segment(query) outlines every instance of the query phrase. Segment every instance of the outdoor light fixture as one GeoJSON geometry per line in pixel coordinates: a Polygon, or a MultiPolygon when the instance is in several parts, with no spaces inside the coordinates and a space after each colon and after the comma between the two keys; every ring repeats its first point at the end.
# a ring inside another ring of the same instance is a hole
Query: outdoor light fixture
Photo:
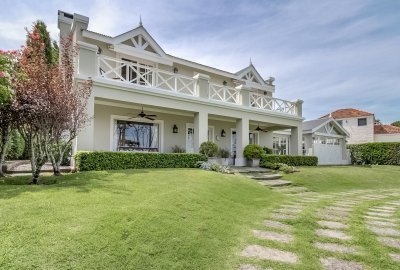
{"type": "Polygon", "coordinates": [[[224,129],[222,129],[221,133],[221,137],[226,137],[226,133],[224,129]]]}
{"type": "Polygon", "coordinates": [[[174,67],[173,71],[175,74],[178,73],[178,68],[176,67],[174,67]]]}
{"type": "Polygon", "coordinates": [[[176,124],[174,124],[173,129],[173,133],[178,133],[178,128],[176,124]]]}
{"type": "Polygon", "coordinates": [[[223,81],[223,85],[226,86],[227,84],[227,82],[225,81],[223,81]]]}

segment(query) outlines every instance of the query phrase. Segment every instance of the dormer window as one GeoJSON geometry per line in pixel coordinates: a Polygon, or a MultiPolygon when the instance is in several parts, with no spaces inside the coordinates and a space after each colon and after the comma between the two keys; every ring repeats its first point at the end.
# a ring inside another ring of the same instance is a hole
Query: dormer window
{"type": "Polygon", "coordinates": [[[367,124],[367,118],[359,118],[358,121],[358,126],[366,126],[367,124]]]}

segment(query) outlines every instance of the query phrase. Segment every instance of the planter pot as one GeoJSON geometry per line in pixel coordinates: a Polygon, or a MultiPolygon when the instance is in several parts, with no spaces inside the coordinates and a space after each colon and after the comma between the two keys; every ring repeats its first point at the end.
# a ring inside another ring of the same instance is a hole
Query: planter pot
{"type": "Polygon", "coordinates": [[[228,166],[229,164],[229,159],[227,158],[220,158],[219,163],[224,166],[228,166]]]}
{"type": "Polygon", "coordinates": [[[260,159],[248,159],[247,162],[249,167],[259,167],[260,161],[260,159]]]}

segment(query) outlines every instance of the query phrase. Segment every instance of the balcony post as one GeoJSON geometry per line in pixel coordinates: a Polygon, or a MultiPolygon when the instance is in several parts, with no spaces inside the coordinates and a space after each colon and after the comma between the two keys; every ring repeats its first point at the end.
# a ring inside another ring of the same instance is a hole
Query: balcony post
{"type": "Polygon", "coordinates": [[[90,44],[80,41],[76,42],[79,46],[79,52],[76,73],[82,75],[89,77],[96,77],[98,74],[98,59],[97,55],[98,47],[95,45],[90,44]]]}
{"type": "Polygon", "coordinates": [[[208,99],[209,97],[209,82],[210,78],[209,76],[205,74],[198,73],[193,77],[195,80],[195,88],[197,93],[199,97],[208,99]]]}
{"type": "Polygon", "coordinates": [[[237,86],[236,89],[238,89],[240,92],[240,96],[241,104],[244,106],[249,107],[250,105],[250,89],[252,88],[246,87],[248,86],[242,84],[242,85],[237,86]]]}
{"type": "Polygon", "coordinates": [[[304,102],[305,101],[299,99],[295,101],[296,107],[297,116],[302,117],[302,105],[304,102]]]}

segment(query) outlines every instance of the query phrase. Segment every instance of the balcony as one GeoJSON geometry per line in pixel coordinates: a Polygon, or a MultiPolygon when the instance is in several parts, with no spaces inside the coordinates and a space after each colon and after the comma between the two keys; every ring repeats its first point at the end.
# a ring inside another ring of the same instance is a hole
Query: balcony
{"type": "Polygon", "coordinates": [[[248,90],[242,90],[238,88],[229,87],[225,85],[221,85],[209,82],[208,89],[199,89],[197,86],[197,79],[180,74],[170,72],[154,67],[133,62],[102,56],[97,56],[97,77],[113,81],[117,81],[132,84],[155,88],[174,93],[193,97],[206,98],[210,100],[227,104],[233,104],[268,111],[276,112],[288,115],[297,116],[301,116],[301,104],[271,97],[255,93],[248,90]],[[199,91],[205,93],[200,95],[199,91]]]}

